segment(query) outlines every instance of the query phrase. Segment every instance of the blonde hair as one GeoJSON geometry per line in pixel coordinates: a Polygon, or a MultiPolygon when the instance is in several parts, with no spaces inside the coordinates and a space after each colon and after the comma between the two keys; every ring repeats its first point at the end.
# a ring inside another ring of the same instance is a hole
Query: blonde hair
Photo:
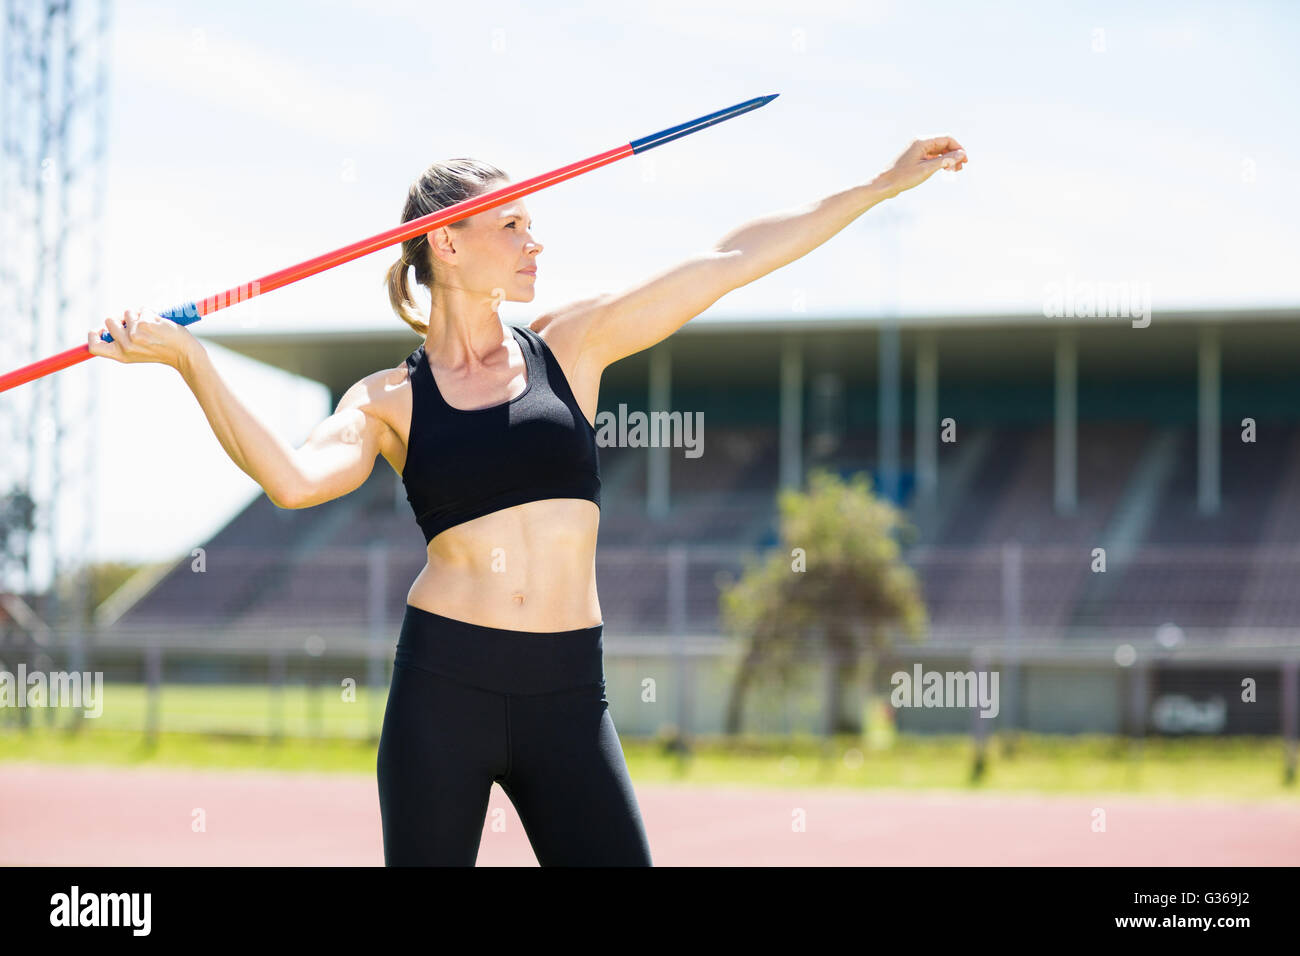
{"type": "MultiPolygon", "coordinates": [[[[405,223],[482,194],[495,182],[508,180],[506,173],[491,164],[468,158],[455,158],[431,164],[410,187],[400,221],[405,223]]],[[[386,282],[391,305],[397,315],[423,337],[428,333],[427,318],[413,297],[407,270],[414,268],[416,282],[432,291],[434,279],[432,257],[425,234],[403,241],[401,257],[388,268],[386,282]]],[[[448,228],[465,228],[466,219],[451,224],[448,228]]]]}

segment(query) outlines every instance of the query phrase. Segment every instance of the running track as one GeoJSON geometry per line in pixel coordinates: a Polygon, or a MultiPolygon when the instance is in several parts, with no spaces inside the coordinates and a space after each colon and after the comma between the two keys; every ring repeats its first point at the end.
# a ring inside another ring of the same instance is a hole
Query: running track
{"type": "MultiPolygon", "coordinates": [[[[1294,865],[1300,861],[1300,803],[1231,803],[1113,795],[1049,796],[907,792],[716,788],[642,784],[636,786],[656,866],[915,865],[1294,865]],[[1106,811],[1106,832],[1092,831],[1094,808],[1106,811]],[[796,808],[804,810],[807,829],[798,833],[791,828],[796,808]]],[[[0,763],[0,865],[383,865],[376,783],[372,776],[170,769],[131,769],[0,763]],[[195,807],[205,811],[206,832],[194,832],[190,824],[195,807]]],[[[537,865],[518,817],[502,790],[493,787],[478,865],[537,865]]]]}

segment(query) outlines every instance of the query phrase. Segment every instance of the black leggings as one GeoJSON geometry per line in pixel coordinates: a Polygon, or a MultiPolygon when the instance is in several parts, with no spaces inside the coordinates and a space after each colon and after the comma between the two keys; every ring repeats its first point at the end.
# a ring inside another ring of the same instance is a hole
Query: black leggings
{"type": "Polygon", "coordinates": [[[492,628],[449,618],[406,604],[378,749],[377,772],[386,865],[475,865],[493,781],[497,782],[513,803],[541,866],[651,866],[652,862],[643,823],[605,695],[601,625],[561,632],[534,632],[492,628]]]}

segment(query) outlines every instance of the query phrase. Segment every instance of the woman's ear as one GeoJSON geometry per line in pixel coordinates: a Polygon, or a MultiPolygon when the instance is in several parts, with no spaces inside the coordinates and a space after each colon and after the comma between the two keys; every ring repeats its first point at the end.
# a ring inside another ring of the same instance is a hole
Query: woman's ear
{"type": "Polygon", "coordinates": [[[429,256],[449,262],[454,258],[456,251],[450,230],[445,227],[441,227],[426,235],[426,244],[429,250],[429,256]]]}

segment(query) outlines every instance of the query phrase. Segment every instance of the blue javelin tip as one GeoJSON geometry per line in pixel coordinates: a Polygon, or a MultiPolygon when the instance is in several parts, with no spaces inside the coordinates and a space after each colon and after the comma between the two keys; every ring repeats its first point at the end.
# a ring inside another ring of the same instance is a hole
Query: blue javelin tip
{"type": "Polygon", "coordinates": [[[690,134],[699,130],[758,108],[776,98],[780,94],[772,94],[767,96],[755,98],[658,132],[629,141],[634,154],[639,153],[690,134]]]}

